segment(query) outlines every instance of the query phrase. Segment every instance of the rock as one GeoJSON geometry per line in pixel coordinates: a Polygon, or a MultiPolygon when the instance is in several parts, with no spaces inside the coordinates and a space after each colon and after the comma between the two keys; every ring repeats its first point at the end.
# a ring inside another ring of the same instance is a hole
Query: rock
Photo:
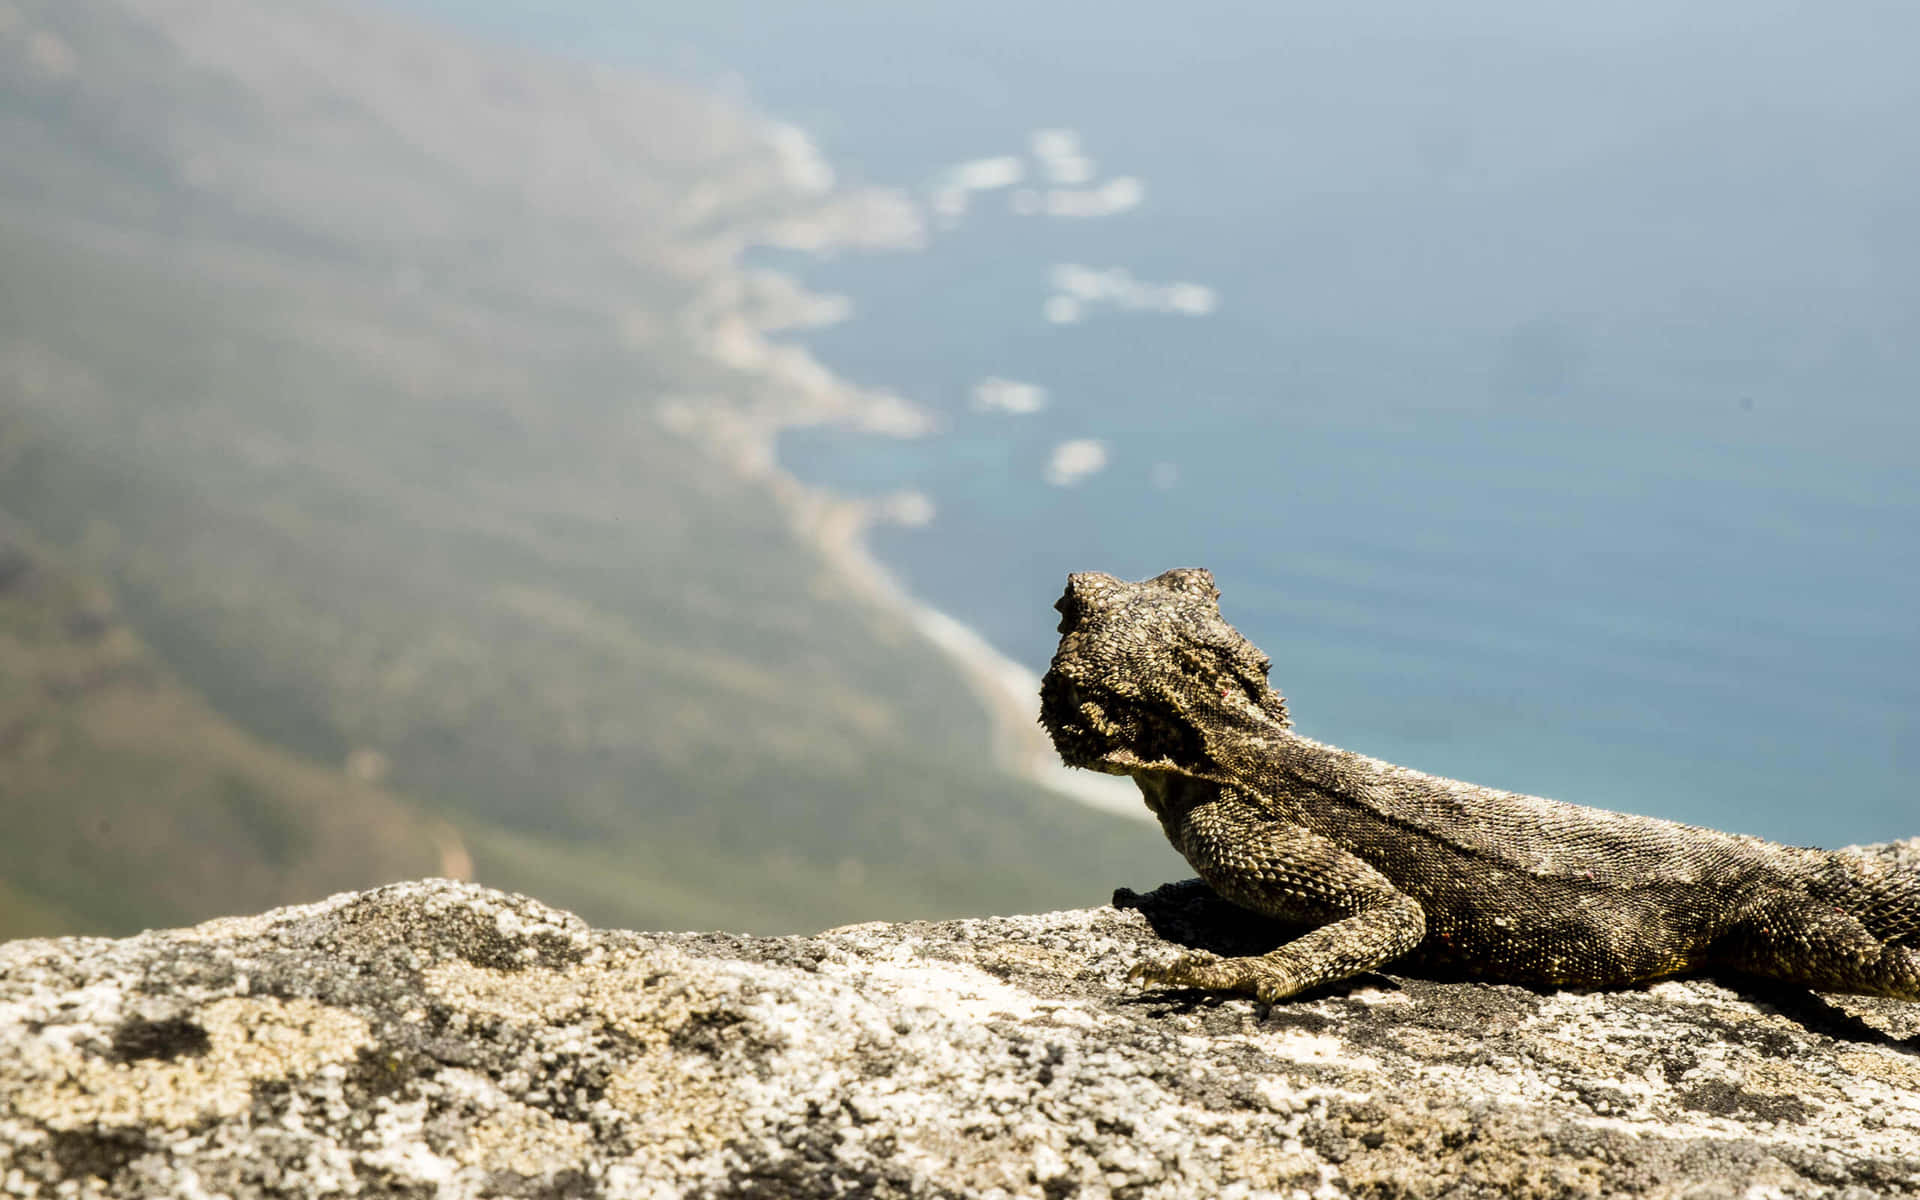
{"type": "Polygon", "coordinates": [[[793,939],[594,931],[571,915],[479,886],[428,880],[132,939],[23,940],[0,947],[0,1185],[7,1195],[120,1196],[1336,1196],[1879,1196],[1920,1194],[1920,1004],[1815,997],[1740,981],[1671,981],[1640,991],[1587,994],[1377,974],[1281,1007],[1189,994],[1143,993],[1123,980],[1127,963],[1166,936],[1228,952],[1275,942],[1286,934],[1228,908],[1195,882],[1115,898],[1130,907],[936,923],[860,925],[793,939]]]}

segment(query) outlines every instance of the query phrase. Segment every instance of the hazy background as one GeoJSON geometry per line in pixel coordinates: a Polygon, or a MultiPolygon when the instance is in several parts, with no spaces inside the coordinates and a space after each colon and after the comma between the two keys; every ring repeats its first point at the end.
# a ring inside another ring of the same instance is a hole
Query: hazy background
{"type": "Polygon", "coordinates": [[[1230,618],[1270,655],[1304,733],[1422,768],[1571,799],[1829,846],[1920,833],[1915,541],[1920,380],[1920,13],[1905,5],[1366,6],[971,5],[260,0],[0,0],[0,811],[0,934],[128,931],[438,871],[532,892],[603,923],[782,930],[853,920],[1084,904],[1185,872],[1149,824],[1079,803],[1033,767],[1018,669],[1044,667],[1064,573],[1211,566],[1230,618]]]}

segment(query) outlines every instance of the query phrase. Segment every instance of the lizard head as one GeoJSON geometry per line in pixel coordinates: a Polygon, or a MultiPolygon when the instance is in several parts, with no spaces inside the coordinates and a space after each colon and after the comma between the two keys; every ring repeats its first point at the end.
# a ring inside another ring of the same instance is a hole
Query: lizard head
{"type": "Polygon", "coordinates": [[[1165,771],[1211,773],[1218,765],[1210,743],[1289,725],[1285,701],[1266,684],[1270,660],[1221,618],[1218,591],[1209,571],[1189,568],[1176,570],[1133,584],[1099,573],[1073,574],[1059,602],[1061,642],[1041,686],[1041,719],[1066,764],[1117,774],[1165,771]]]}

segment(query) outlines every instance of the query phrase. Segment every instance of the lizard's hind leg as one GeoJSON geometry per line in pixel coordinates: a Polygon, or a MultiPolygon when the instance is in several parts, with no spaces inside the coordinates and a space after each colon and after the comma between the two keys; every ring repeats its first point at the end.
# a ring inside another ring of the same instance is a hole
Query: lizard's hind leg
{"type": "Polygon", "coordinates": [[[1713,962],[1824,991],[1920,1000],[1920,950],[1877,937],[1861,919],[1821,898],[1782,889],[1771,890],[1748,904],[1713,946],[1713,962]]]}
{"type": "Polygon", "coordinates": [[[1867,892],[1853,909],[1863,924],[1873,935],[1890,944],[1912,948],[1920,948],[1920,875],[1889,880],[1884,888],[1867,892]]]}
{"type": "Polygon", "coordinates": [[[1833,853],[1807,888],[1813,898],[1836,906],[1855,916],[1872,936],[1881,941],[1920,948],[1920,871],[1891,865],[1872,858],[1851,853],[1833,853]]]}

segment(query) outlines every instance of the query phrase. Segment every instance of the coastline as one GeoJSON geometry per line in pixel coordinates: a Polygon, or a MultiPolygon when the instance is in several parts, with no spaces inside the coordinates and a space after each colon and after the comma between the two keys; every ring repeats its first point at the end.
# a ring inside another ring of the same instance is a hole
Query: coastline
{"type": "Polygon", "coordinates": [[[992,730],[989,751],[995,764],[1008,773],[1085,806],[1143,821],[1152,820],[1131,780],[1065,767],[1039,722],[1039,675],[1000,651],[970,625],[914,597],[872,551],[866,533],[878,523],[923,524],[931,518],[931,503],[918,493],[907,492],[871,499],[847,497],[805,483],[779,467],[771,446],[781,424],[766,425],[749,438],[750,427],[732,422],[691,422],[685,409],[664,409],[662,418],[672,427],[696,436],[701,425],[714,432],[730,426],[731,463],[765,486],[797,536],[814,549],[828,568],[873,609],[896,617],[944,657],[987,714],[992,730]]]}
{"type": "MultiPolygon", "coordinates": [[[[1065,767],[1039,722],[1039,675],[999,651],[976,630],[946,613],[912,597],[870,550],[865,534],[877,520],[886,519],[885,506],[844,499],[828,499],[826,519],[814,522],[811,541],[821,554],[876,607],[896,613],[953,665],[959,676],[987,712],[993,729],[991,753],[995,762],[1007,772],[1088,807],[1143,821],[1152,820],[1131,780],[1065,767]]],[[[788,476],[792,487],[806,488],[788,476]]]]}
{"type": "Polygon", "coordinates": [[[933,502],[918,492],[903,492],[872,499],[845,497],[801,481],[777,462],[777,437],[785,429],[825,425],[878,436],[913,438],[935,435],[940,425],[933,415],[890,390],[863,388],[839,377],[801,344],[768,339],[769,332],[825,327],[848,317],[852,305],[846,297],[813,293],[789,274],[745,266],[740,259],[751,245],[772,245],[823,252],[839,249],[912,250],[925,245],[925,226],[915,201],[893,188],[835,189],[832,173],[800,129],[767,121],[763,137],[786,177],[789,208],[750,235],[726,239],[712,260],[716,270],[703,295],[681,314],[680,329],[705,358],[757,385],[720,394],[663,397],[654,412],[661,425],[702,447],[726,468],[765,487],[795,532],[866,604],[897,618],[942,654],[990,718],[992,759],[1002,770],[1080,804],[1141,820],[1151,820],[1130,780],[1066,768],[1039,723],[1038,675],[1001,652],[973,628],[913,596],[872,552],[866,534],[878,522],[920,526],[934,519],[933,502]]]}

